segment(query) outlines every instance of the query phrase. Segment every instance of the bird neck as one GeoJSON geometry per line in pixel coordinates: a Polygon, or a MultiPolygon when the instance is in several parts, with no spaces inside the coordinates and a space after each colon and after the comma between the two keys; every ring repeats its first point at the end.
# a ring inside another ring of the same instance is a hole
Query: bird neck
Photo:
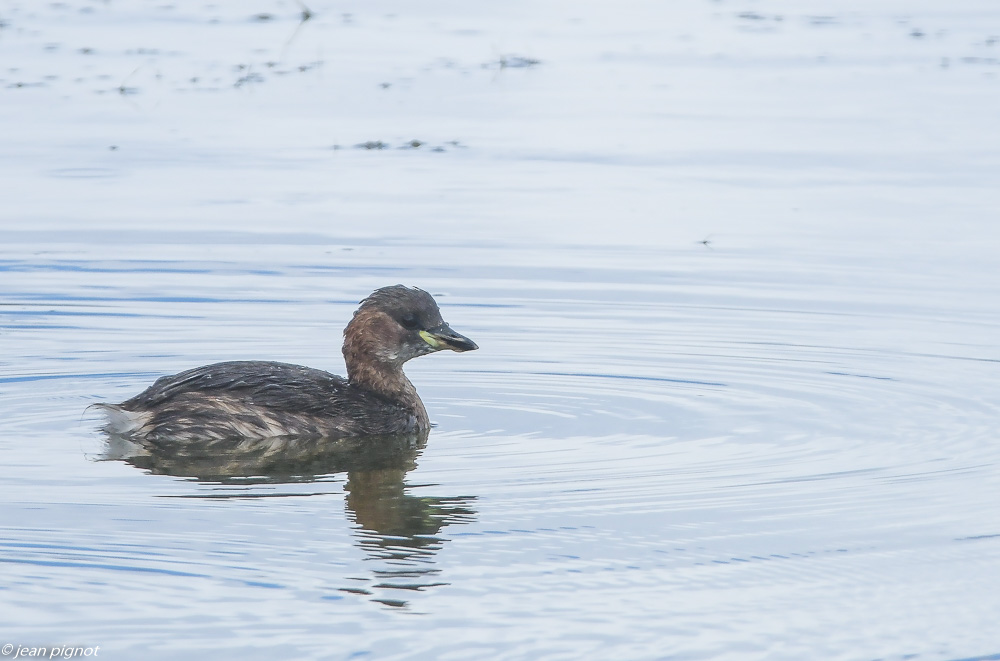
{"type": "Polygon", "coordinates": [[[372,361],[350,352],[345,344],[345,358],[349,383],[380,396],[409,411],[416,416],[418,429],[429,429],[429,417],[416,389],[403,372],[400,366],[390,363],[372,361]]]}

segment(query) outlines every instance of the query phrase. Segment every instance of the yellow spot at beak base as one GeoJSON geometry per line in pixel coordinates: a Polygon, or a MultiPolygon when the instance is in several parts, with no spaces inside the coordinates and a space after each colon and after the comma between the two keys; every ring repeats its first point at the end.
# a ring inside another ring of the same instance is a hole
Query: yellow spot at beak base
{"type": "Polygon", "coordinates": [[[435,338],[432,334],[422,330],[419,333],[420,337],[429,345],[433,348],[440,349],[441,345],[440,341],[435,338]]]}

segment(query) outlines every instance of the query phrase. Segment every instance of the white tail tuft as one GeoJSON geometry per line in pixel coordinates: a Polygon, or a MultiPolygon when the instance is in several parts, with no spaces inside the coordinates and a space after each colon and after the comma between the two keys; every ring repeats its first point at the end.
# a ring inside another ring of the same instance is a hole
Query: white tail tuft
{"type": "Polygon", "coordinates": [[[127,436],[139,429],[148,422],[152,414],[148,412],[134,412],[123,409],[118,406],[109,404],[99,403],[91,406],[102,410],[108,417],[108,421],[104,428],[105,431],[112,434],[127,436]]]}

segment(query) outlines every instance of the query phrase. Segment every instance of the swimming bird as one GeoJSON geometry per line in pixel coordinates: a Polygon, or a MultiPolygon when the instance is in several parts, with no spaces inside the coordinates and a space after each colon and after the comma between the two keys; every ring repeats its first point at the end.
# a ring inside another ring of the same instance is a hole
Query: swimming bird
{"type": "Polygon", "coordinates": [[[236,361],[216,363],[160,378],[143,392],[119,404],[97,404],[109,415],[105,431],[144,444],[208,441],[239,438],[254,439],[284,436],[309,437],[345,437],[424,432],[430,428],[428,414],[415,388],[403,372],[403,364],[412,358],[446,349],[461,352],[478,349],[476,343],[452,330],[444,321],[432,296],[421,289],[398,285],[379,288],[363,300],[344,331],[343,353],[347,369],[347,378],[303,366],[268,361],[236,361]]]}

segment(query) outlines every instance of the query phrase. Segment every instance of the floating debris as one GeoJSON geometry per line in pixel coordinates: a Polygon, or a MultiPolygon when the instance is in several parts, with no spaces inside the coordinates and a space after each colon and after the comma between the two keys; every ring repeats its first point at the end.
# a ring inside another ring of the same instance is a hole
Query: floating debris
{"type": "Polygon", "coordinates": [[[264,82],[266,80],[263,75],[255,72],[248,72],[247,74],[237,79],[234,84],[234,87],[239,88],[245,85],[264,82]]]}
{"type": "MultiPolygon", "coordinates": [[[[403,150],[412,150],[423,149],[435,152],[443,152],[447,151],[446,146],[456,148],[467,148],[456,140],[446,141],[441,145],[431,147],[426,141],[415,139],[411,139],[396,147],[396,149],[403,150]]],[[[372,140],[356,144],[352,148],[373,151],[393,149],[392,144],[379,140],[372,140]]],[[[339,144],[333,144],[330,149],[337,150],[343,150],[345,147],[339,144]]]]}
{"type": "Polygon", "coordinates": [[[779,15],[772,15],[770,16],[754,12],[744,12],[737,15],[738,18],[746,20],[759,21],[765,21],[769,20],[778,21],[783,21],[783,16],[779,15]]]}
{"type": "Polygon", "coordinates": [[[306,22],[312,18],[314,14],[304,3],[299,0],[295,0],[301,9],[300,18],[301,22],[306,22]]]}
{"type": "Polygon", "coordinates": [[[513,55],[503,55],[498,61],[482,64],[483,68],[496,69],[519,68],[531,68],[541,64],[540,60],[532,58],[513,55]]]}

